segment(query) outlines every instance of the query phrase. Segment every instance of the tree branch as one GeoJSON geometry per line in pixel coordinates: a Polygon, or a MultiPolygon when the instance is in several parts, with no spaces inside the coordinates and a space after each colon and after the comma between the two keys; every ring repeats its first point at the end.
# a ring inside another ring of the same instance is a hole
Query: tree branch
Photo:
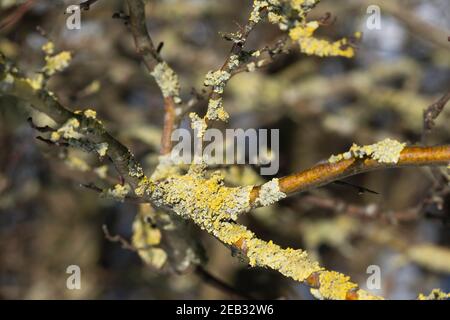
{"type": "Polygon", "coordinates": [[[0,57],[0,77],[3,81],[0,82],[0,93],[7,95],[14,96],[31,104],[33,108],[44,113],[55,121],[58,125],[62,125],[71,119],[76,119],[80,124],[80,131],[84,132],[89,142],[93,144],[107,143],[108,147],[106,153],[111,159],[118,171],[133,188],[137,186],[139,179],[143,177],[143,172],[130,150],[109,134],[101,123],[95,119],[85,117],[82,113],[75,113],[67,109],[58,102],[54,95],[45,90],[35,90],[26,79],[10,72],[7,69],[4,59],[0,57]]]}
{"type": "Polygon", "coordinates": [[[423,122],[422,143],[426,143],[427,136],[434,126],[434,120],[436,120],[443,110],[445,106],[448,102],[450,99],[450,92],[448,92],[442,97],[437,101],[424,110],[423,118],[424,124],[423,122]]]}
{"type": "MultiPolygon", "coordinates": [[[[405,147],[400,154],[399,159],[397,163],[381,163],[373,159],[359,159],[353,158],[333,163],[320,164],[298,173],[284,177],[279,180],[279,187],[280,191],[289,195],[321,186],[337,180],[361,173],[375,170],[391,168],[397,168],[411,166],[429,166],[446,165],[450,164],[450,144],[445,146],[427,147],[405,147]]],[[[253,204],[259,195],[260,186],[252,188],[251,197],[251,201],[253,204]]]]}
{"type": "Polygon", "coordinates": [[[130,28],[134,39],[137,52],[140,54],[147,69],[154,76],[160,87],[164,96],[164,106],[165,110],[164,123],[162,134],[161,147],[160,153],[164,155],[170,153],[172,147],[171,134],[174,128],[176,117],[175,107],[177,102],[180,102],[177,90],[170,90],[173,92],[166,92],[165,85],[173,85],[177,86],[179,84],[165,84],[160,82],[166,79],[157,79],[162,77],[154,73],[156,67],[160,64],[166,66],[167,70],[163,70],[163,72],[176,78],[175,82],[179,82],[175,73],[165,63],[161,57],[151,38],[146,25],[145,6],[142,0],[127,0],[130,17],[130,28]]]}

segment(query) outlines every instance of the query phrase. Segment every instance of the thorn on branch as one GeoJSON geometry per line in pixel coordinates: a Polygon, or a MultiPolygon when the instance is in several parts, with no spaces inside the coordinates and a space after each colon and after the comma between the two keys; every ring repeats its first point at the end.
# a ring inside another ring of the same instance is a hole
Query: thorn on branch
{"type": "Polygon", "coordinates": [[[160,42],[158,45],[156,50],[157,54],[161,54],[160,53],[164,45],[164,42],[160,42]]]}
{"type": "Polygon", "coordinates": [[[332,182],[335,184],[346,186],[353,188],[357,190],[359,195],[361,195],[367,192],[368,193],[379,195],[380,193],[377,192],[367,188],[347,182],[339,180],[332,182]]]}

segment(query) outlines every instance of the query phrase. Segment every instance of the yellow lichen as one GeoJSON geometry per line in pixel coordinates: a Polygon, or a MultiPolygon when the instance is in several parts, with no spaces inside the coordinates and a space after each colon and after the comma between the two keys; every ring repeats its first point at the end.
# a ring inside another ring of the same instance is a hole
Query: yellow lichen
{"type": "Polygon", "coordinates": [[[265,8],[269,5],[267,1],[255,0],[253,5],[253,9],[250,16],[249,20],[255,23],[257,23],[261,20],[261,16],[260,11],[264,8],[265,8]]]}
{"type": "Polygon", "coordinates": [[[212,86],[214,91],[215,92],[219,93],[223,93],[224,88],[226,83],[230,78],[231,74],[226,71],[218,70],[216,71],[209,71],[206,76],[204,81],[204,85],[207,86],[212,86]]]}
{"type": "Polygon", "coordinates": [[[95,110],[89,109],[87,109],[82,113],[88,118],[96,119],[97,113],[95,110]]]}
{"type": "Polygon", "coordinates": [[[355,52],[354,48],[350,46],[348,40],[344,38],[333,42],[330,42],[326,40],[313,38],[314,37],[302,37],[297,40],[300,46],[300,51],[308,55],[313,55],[321,57],[328,57],[339,56],[343,57],[350,58],[354,56],[355,52]]]}
{"type": "Polygon", "coordinates": [[[298,249],[296,250],[291,248],[283,249],[271,241],[267,242],[256,238],[254,238],[247,242],[247,254],[250,260],[250,266],[266,266],[279,271],[280,273],[297,281],[305,281],[309,275],[322,269],[317,262],[309,260],[307,252],[298,249]]]}
{"type": "Polygon", "coordinates": [[[170,207],[180,216],[193,219],[201,228],[211,232],[215,229],[214,226],[219,220],[228,219],[236,220],[238,215],[249,210],[250,192],[253,187],[225,187],[223,180],[223,176],[218,172],[213,174],[208,178],[204,176],[203,166],[192,166],[188,174],[182,175],[175,175],[167,177],[167,179],[157,183],[147,179],[142,179],[135,191],[138,194],[149,195],[156,205],[170,207]]]}
{"type": "MultiPolygon", "coordinates": [[[[318,21],[314,21],[306,22],[306,18],[308,14],[319,2],[319,0],[269,0],[263,1],[255,0],[250,17],[250,21],[257,23],[262,19],[262,12],[267,11],[267,18],[270,23],[277,24],[281,30],[288,30],[290,38],[299,44],[302,52],[308,55],[314,55],[322,57],[332,56],[353,57],[355,52],[349,41],[345,38],[332,42],[325,40],[313,38],[314,33],[320,25],[318,21]]],[[[359,38],[361,34],[356,32],[355,38],[359,38]]]]}
{"type": "Polygon", "coordinates": [[[360,146],[353,144],[349,151],[342,154],[336,155],[331,156],[328,161],[331,163],[335,163],[345,159],[356,158],[363,158],[368,157],[377,161],[381,163],[397,163],[400,157],[401,151],[405,148],[406,144],[388,138],[372,145],[360,146]]]}
{"type": "Polygon", "coordinates": [[[42,46],[42,49],[46,55],[52,55],[54,53],[54,49],[55,47],[53,42],[49,41],[47,43],[42,46]]]}
{"type": "Polygon", "coordinates": [[[118,184],[116,184],[113,189],[108,189],[106,193],[106,195],[113,198],[118,200],[123,201],[125,198],[129,193],[131,191],[131,187],[127,184],[122,185],[118,184]]]}
{"type": "Polygon", "coordinates": [[[70,52],[68,51],[63,51],[56,55],[52,56],[47,56],[45,57],[46,65],[43,69],[43,70],[49,77],[57,72],[64,70],[69,64],[69,61],[70,63],[72,57],[70,52]]]}
{"type": "Polygon", "coordinates": [[[270,241],[268,242],[256,238],[255,235],[244,226],[224,221],[219,222],[215,225],[215,229],[212,234],[226,244],[235,246],[244,251],[244,255],[247,257],[251,266],[255,266],[268,267],[278,271],[284,275],[298,281],[304,281],[309,275],[322,269],[317,262],[311,261],[305,251],[288,248],[284,249],[270,241]]]}
{"type": "MultiPolygon", "coordinates": [[[[311,21],[307,23],[300,23],[290,30],[289,34],[291,39],[299,43],[301,51],[302,52],[308,55],[314,55],[322,57],[333,56],[340,56],[350,58],[354,56],[355,51],[350,45],[349,41],[345,38],[332,42],[325,40],[313,38],[313,36],[319,25],[318,21],[311,21]]],[[[355,37],[356,39],[360,38],[361,34],[356,32],[355,37]]]]}
{"type": "Polygon", "coordinates": [[[55,142],[61,139],[61,137],[65,138],[66,139],[71,139],[69,138],[77,139],[81,137],[81,134],[77,131],[80,126],[80,122],[75,118],[72,118],[68,120],[57,130],[58,131],[52,132],[50,139],[55,142]]]}
{"type": "Polygon", "coordinates": [[[322,271],[319,276],[319,281],[320,285],[318,290],[320,295],[323,299],[338,299],[345,300],[349,291],[353,289],[357,288],[357,285],[349,281],[350,279],[349,277],[337,272],[331,271],[322,271]]]}
{"type": "Polygon", "coordinates": [[[208,107],[206,117],[211,120],[216,120],[227,121],[229,117],[229,114],[224,110],[223,106],[222,99],[216,99],[218,100],[210,99],[208,103],[208,107]]]}
{"type": "Polygon", "coordinates": [[[162,62],[157,65],[151,73],[160,88],[162,93],[164,97],[172,97],[176,103],[181,103],[180,94],[180,86],[178,77],[176,73],[170,67],[166,62],[162,62]]]}
{"type": "MultiPolygon", "coordinates": [[[[181,169],[180,165],[182,161],[176,158],[174,154],[170,153],[171,154],[159,156],[159,161],[157,166],[151,176],[151,180],[156,181],[161,180],[173,175],[178,175],[181,169]]],[[[141,180],[144,184],[151,182],[145,178],[141,180]]]]}
{"type": "Polygon", "coordinates": [[[250,231],[244,226],[225,221],[220,221],[215,224],[213,235],[226,244],[231,245],[240,250],[242,255],[247,258],[250,266],[268,267],[278,271],[285,276],[301,282],[305,282],[313,276],[317,276],[317,283],[311,284],[318,289],[312,289],[312,293],[320,299],[362,299],[366,300],[371,299],[382,299],[363,290],[359,290],[356,284],[350,282],[349,277],[337,272],[324,270],[316,261],[312,261],[308,256],[307,252],[302,250],[289,248],[284,249],[270,241],[266,242],[255,237],[254,233],[250,231]]]}
{"type": "Polygon", "coordinates": [[[206,125],[205,119],[201,118],[195,113],[190,113],[189,116],[191,120],[191,127],[194,131],[196,135],[197,138],[202,139],[204,135],[207,128],[207,123],[206,125]]]}
{"type": "Polygon", "coordinates": [[[445,300],[450,299],[450,293],[446,293],[442,291],[439,289],[433,289],[429,295],[419,294],[418,299],[419,300],[445,300]]]}
{"type": "MultiPolygon", "coordinates": [[[[224,176],[217,171],[208,177],[202,165],[193,165],[188,173],[183,175],[170,175],[164,180],[156,181],[146,178],[142,178],[135,191],[137,195],[147,197],[154,205],[171,209],[182,217],[192,219],[198,226],[214,236],[225,244],[238,249],[238,253],[246,259],[251,266],[267,267],[278,271],[284,275],[298,281],[304,281],[314,274],[318,275],[320,284],[317,291],[321,298],[333,299],[360,298],[368,299],[378,298],[358,289],[347,277],[336,272],[330,272],[325,270],[316,262],[310,259],[306,251],[289,248],[284,249],[270,241],[266,242],[255,237],[254,233],[245,227],[234,222],[239,214],[249,210],[250,193],[253,187],[228,187],[224,185],[224,176]]],[[[263,190],[263,198],[271,203],[282,196],[276,178],[266,184],[263,190]]]]}
{"type": "Polygon", "coordinates": [[[97,144],[96,146],[96,150],[98,154],[102,157],[104,157],[106,155],[108,148],[108,143],[104,142],[104,143],[97,144]]]}

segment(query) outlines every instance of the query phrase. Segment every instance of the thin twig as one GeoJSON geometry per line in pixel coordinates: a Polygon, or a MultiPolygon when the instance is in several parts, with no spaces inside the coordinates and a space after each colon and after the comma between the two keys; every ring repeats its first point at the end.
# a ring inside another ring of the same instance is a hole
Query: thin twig
{"type": "Polygon", "coordinates": [[[122,248],[125,249],[135,252],[136,252],[141,249],[139,249],[134,246],[125,239],[119,235],[112,236],[109,231],[107,226],[104,224],[102,227],[103,233],[104,231],[105,238],[111,242],[115,242],[120,243],[122,248]]]}
{"type": "Polygon", "coordinates": [[[427,137],[430,132],[435,124],[434,122],[439,116],[450,99],[450,92],[445,94],[445,95],[425,109],[423,115],[423,121],[422,144],[426,144],[427,137]]]}
{"type": "Polygon", "coordinates": [[[28,1],[21,5],[8,16],[0,23],[0,30],[2,30],[17,23],[26,13],[30,10],[34,3],[34,0],[28,0],[28,1]]]}
{"type": "Polygon", "coordinates": [[[313,206],[339,213],[344,213],[356,217],[366,219],[375,219],[391,223],[404,222],[410,222],[416,220],[420,217],[420,208],[416,207],[390,213],[391,212],[385,212],[377,204],[371,204],[364,206],[348,203],[344,201],[327,196],[328,197],[321,197],[311,194],[299,198],[298,202],[294,202],[295,205],[305,206],[313,206]]]}

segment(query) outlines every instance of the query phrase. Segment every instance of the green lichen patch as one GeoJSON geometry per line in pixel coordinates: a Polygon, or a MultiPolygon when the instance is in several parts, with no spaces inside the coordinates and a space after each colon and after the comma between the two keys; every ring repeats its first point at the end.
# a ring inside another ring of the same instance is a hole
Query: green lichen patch
{"type": "Polygon", "coordinates": [[[224,221],[217,224],[213,234],[225,244],[232,245],[243,251],[243,256],[247,258],[250,266],[268,267],[278,271],[284,275],[298,281],[305,281],[311,274],[322,270],[318,263],[310,260],[307,253],[302,250],[297,250],[290,248],[284,249],[270,241],[266,242],[255,237],[254,233],[249,230],[244,226],[224,221]]]}
{"type": "Polygon", "coordinates": [[[87,109],[82,113],[88,118],[96,119],[97,113],[95,110],[89,109],[87,109]]]}
{"type": "Polygon", "coordinates": [[[25,81],[31,86],[33,90],[39,90],[43,88],[44,80],[44,75],[40,73],[31,78],[26,78],[25,81]]]}
{"type": "Polygon", "coordinates": [[[332,271],[320,271],[319,281],[320,285],[318,291],[323,299],[334,299],[345,300],[349,291],[353,290],[357,288],[356,284],[351,282],[349,277],[340,273],[332,271]]]}
{"type": "Polygon", "coordinates": [[[69,66],[69,62],[71,61],[72,57],[71,53],[68,51],[63,51],[58,54],[50,56],[50,55],[46,56],[45,58],[46,64],[43,70],[49,77],[57,72],[58,72],[63,70],[69,66]]]}

